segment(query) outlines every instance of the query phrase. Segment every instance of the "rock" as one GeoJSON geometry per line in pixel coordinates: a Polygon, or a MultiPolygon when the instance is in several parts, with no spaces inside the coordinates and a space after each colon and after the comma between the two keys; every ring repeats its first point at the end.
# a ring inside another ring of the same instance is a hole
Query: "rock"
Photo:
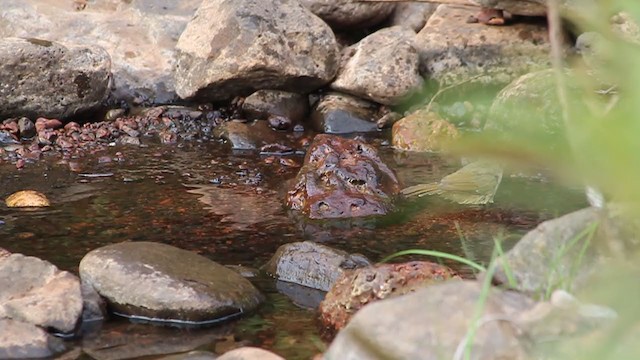
{"type": "Polygon", "coordinates": [[[446,143],[451,141],[459,137],[459,133],[456,127],[447,121],[440,118],[438,114],[424,110],[420,110],[403,118],[394,123],[392,129],[392,143],[395,148],[410,151],[440,151],[446,143]]]}
{"type": "Polygon", "coordinates": [[[422,29],[435,10],[438,4],[433,3],[415,2],[402,2],[397,4],[395,9],[388,22],[388,26],[402,26],[410,29],[417,33],[422,29]]]}
{"type": "Polygon", "coordinates": [[[277,280],[276,283],[276,288],[278,292],[286,296],[295,305],[301,308],[313,310],[317,309],[326,294],[326,290],[317,289],[290,282],[277,280]]]}
{"type": "MultiPolygon", "coordinates": [[[[370,304],[366,306],[357,313],[345,328],[340,331],[324,355],[325,360],[386,359],[384,358],[433,360],[440,359],[453,359],[459,345],[463,340],[472,326],[481,291],[481,284],[469,281],[454,281],[430,286],[407,295],[370,304]]],[[[527,359],[524,344],[520,341],[518,328],[501,321],[488,321],[484,321],[475,334],[472,353],[474,359],[527,359]]],[[[518,293],[492,289],[487,297],[481,319],[508,319],[521,312],[531,308],[534,301],[518,293]]]]}
{"type": "Polygon", "coordinates": [[[50,206],[50,202],[45,195],[39,192],[32,190],[25,190],[14,193],[6,198],[5,202],[8,207],[46,207],[50,206]]]}
{"type": "Polygon", "coordinates": [[[74,10],[69,1],[11,0],[2,0],[2,20],[0,24],[0,38],[10,36],[55,39],[63,43],[94,44],[107,50],[112,57],[113,87],[113,99],[139,103],[168,103],[177,100],[173,78],[173,71],[175,64],[175,45],[184,28],[195,12],[201,0],[185,0],[177,2],[169,0],[149,1],[89,1],[82,11],[74,10]]]}
{"type": "Polygon", "coordinates": [[[107,313],[106,306],[105,302],[91,285],[86,282],[81,282],[81,290],[83,302],[83,307],[82,316],[83,322],[101,321],[105,319],[107,313]]]}
{"type": "MultiPolygon", "coordinates": [[[[527,1],[519,0],[477,0],[477,3],[483,7],[504,10],[514,15],[533,16],[546,16],[546,6],[547,0],[525,0],[527,1]]],[[[563,5],[575,0],[562,0],[559,3],[563,5]]]]}
{"type": "Polygon", "coordinates": [[[227,140],[230,144],[232,149],[237,150],[254,150],[259,148],[264,145],[276,142],[278,141],[278,137],[275,132],[271,129],[266,121],[261,121],[260,120],[249,124],[237,121],[229,121],[215,128],[213,134],[217,137],[227,140]]]}
{"type": "Polygon", "coordinates": [[[66,349],[62,340],[55,338],[42,329],[32,324],[9,319],[0,318],[0,350],[0,359],[27,359],[48,358],[62,352],[66,349]]]}
{"type": "Polygon", "coordinates": [[[333,134],[341,134],[359,132],[372,132],[378,130],[376,123],[378,110],[378,106],[368,101],[359,99],[353,96],[337,93],[328,93],[320,98],[314,107],[310,116],[313,127],[318,131],[333,134]]]}
{"type": "Polygon", "coordinates": [[[238,95],[243,96],[260,89],[277,89],[303,93],[314,90],[331,81],[337,72],[338,60],[338,50],[335,37],[329,27],[295,0],[279,0],[272,2],[256,0],[205,0],[180,37],[176,47],[177,51],[176,89],[179,96],[185,99],[228,100],[238,95]]]}
{"type": "Polygon", "coordinates": [[[442,86],[457,84],[472,79],[476,82],[501,85],[506,84],[523,74],[550,67],[548,31],[544,25],[529,23],[519,23],[504,27],[485,26],[467,23],[467,19],[475,13],[477,9],[440,5],[416,38],[416,43],[421,59],[421,71],[425,77],[435,80],[442,86]]]}
{"type": "Polygon", "coordinates": [[[82,280],[93,286],[98,293],[106,299],[112,309],[117,313],[138,318],[165,322],[186,323],[219,322],[254,310],[262,300],[262,296],[251,283],[233,271],[197,254],[160,243],[146,242],[125,242],[96,249],[88,253],[81,261],[79,270],[82,280]]]}
{"type": "Polygon", "coordinates": [[[275,354],[263,349],[252,347],[244,347],[236,349],[227,352],[218,358],[218,360],[283,360],[285,359],[275,354]]]}
{"type": "Polygon", "coordinates": [[[371,265],[368,260],[360,254],[349,254],[344,251],[331,248],[327,246],[308,241],[285,244],[280,247],[264,267],[266,271],[281,281],[290,282],[327,292],[345,270],[371,265]]]}
{"type": "Polygon", "coordinates": [[[383,2],[357,2],[349,0],[301,0],[301,3],[312,11],[316,15],[336,29],[353,29],[369,27],[383,22],[393,11],[395,7],[395,3],[383,2]]]}
{"type": "Polygon", "coordinates": [[[272,115],[277,115],[285,117],[298,124],[307,118],[309,111],[309,105],[307,96],[302,95],[289,92],[274,90],[259,90],[246,98],[242,105],[242,110],[244,114],[249,120],[262,119],[267,119],[272,115]]]}
{"type": "Polygon", "coordinates": [[[423,261],[414,261],[400,264],[380,264],[344,272],[329,291],[320,305],[320,318],[324,325],[330,328],[338,330],[344,327],[352,316],[364,306],[372,302],[403,295],[413,292],[427,285],[453,278],[458,278],[452,270],[445,266],[423,261]]]}
{"type": "Polygon", "coordinates": [[[81,315],[83,302],[78,278],[69,272],[61,271],[49,262],[20,254],[12,254],[0,259],[0,318],[8,318],[32,324],[45,328],[51,328],[61,332],[69,332],[73,331],[81,315]]]}
{"type": "Polygon", "coordinates": [[[25,117],[21,117],[18,121],[19,133],[21,138],[24,139],[29,139],[33,138],[36,134],[36,131],[34,123],[30,119],[25,117]]]}
{"type": "Polygon", "coordinates": [[[159,360],[213,360],[220,358],[214,354],[210,352],[204,351],[192,351],[187,353],[183,354],[172,355],[160,358],[159,360]]]}
{"type": "Polygon", "coordinates": [[[5,38],[0,40],[0,83],[13,85],[0,88],[0,118],[14,116],[25,116],[34,118],[41,116],[64,118],[97,108],[108,96],[111,71],[111,61],[109,55],[103,48],[94,45],[90,46],[67,45],[38,39],[5,38]]]}
{"type": "MultiPolygon", "coordinates": [[[[557,96],[554,70],[548,69],[523,75],[508,85],[499,92],[492,105],[484,129],[488,131],[492,131],[505,140],[518,144],[525,142],[538,141],[541,145],[552,149],[569,151],[564,132],[564,122],[562,118],[562,108],[557,96]]],[[[585,107],[580,103],[581,91],[578,86],[572,85],[572,74],[567,74],[567,89],[571,95],[569,101],[575,106],[585,107]]]]}
{"type": "Polygon", "coordinates": [[[393,171],[384,164],[373,147],[360,141],[321,134],[315,137],[305,157],[304,163],[286,197],[286,203],[289,208],[300,211],[311,219],[344,218],[387,214],[394,209],[393,198],[399,191],[399,183],[393,171]]]}
{"type": "Polygon", "coordinates": [[[366,37],[352,47],[353,55],[340,70],[336,79],[331,85],[333,89],[371,100],[386,105],[397,105],[422,88],[423,80],[419,73],[419,56],[414,44],[415,32],[399,26],[380,30],[366,37]]]}
{"type": "Polygon", "coordinates": [[[575,238],[591,225],[599,219],[597,209],[593,208],[586,208],[542,223],[528,233],[496,263],[497,269],[495,277],[498,282],[507,283],[507,277],[504,271],[504,265],[508,266],[513,276],[519,290],[535,295],[544,295],[548,289],[555,289],[561,282],[568,290],[575,290],[580,287],[588,284],[588,278],[599,268],[591,266],[596,258],[594,246],[589,246],[583,250],[584,245],[588,238],[586,233],[579,239],[575,238]],[[570,246],[573,241],[574,245],[570,246]]]}

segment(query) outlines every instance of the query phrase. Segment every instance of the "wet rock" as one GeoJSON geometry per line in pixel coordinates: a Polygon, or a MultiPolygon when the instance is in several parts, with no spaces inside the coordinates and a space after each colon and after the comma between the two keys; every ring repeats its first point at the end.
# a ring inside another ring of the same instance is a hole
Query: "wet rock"
{"type": "Polygon", "coordinates": [[[252,347],[244,347],[236,349],[227,352],[218,358],[218,360],[283,360],[285,359],[273,353],[263,349],[252,347]]]}
{"type": "Polygon", "coordinates": [[[349,95],[337,93],[328,93],[319,100],[314,107],[311,113],[311,121],[314,128],[318,131],[333,134],[341,134],[359,132],[371,132],[379,130],[375,122],[378,108],[376,104],[349,95]]]}
{"type": "Polygon", "coordinates": [[[336,74],[338,63],[338,50],[336,40],[330,28],[295,0],[279,0],[275,2],[267,2],[256,0],[204,0],[192,21],[188,24],[177,44],[177,67],[175,75],[177,94],[184,99],[228,100],[238,95],[245,96],[258,89],[278,89],[296,92],[309,92],[329,82],[336,74]]]}
{"type": "Polygon", "coordinates": [[[42,329],[32,324],[14,320],[0,318],[0,358],[3,359],[28,359],[47,358],[53,356],[66,350],[64,343],[59,339],[55,338],[42,329]]]}
{"type": "Polygon", "coordinates": [[[49,262],[20,254],[12,254],[6,257],[0,258],[0,299],[0,318],[8,318],[25,322],[45,328],[52,328],[62,332],[69,332],[73,331],[81,315],[83,302],[78,278],[69,272],[61,271],[49,262]]]}
{"type": "MultiPolygon", "coordinates": [[[[345,328],[340,331],[324,355],[325,360],[344,359],[381,359],[386,358],[435,360],[446,358],[452,360],[461,342],[474,322],[474,317],[481,294],[481,284],[469,281],[454,281],[430,286],[407,295],[374,303],[366,306],[357,313],[345,328]]],[[[473,345],[473,357],[477,359],[528,359],[518,328],[499,321],[484,321],[475,334],[473,345]]],[[[519,313],[531,308],[534,304],[532,300],[518,293],[492,289],[486,300],[481,319],[508,319],[519,313]]]]}
{"type": "Polygon", "coordinates": [[[420,110],[403,118],[394,123],[392,129],[392,143],[395,148],[403,150],[414,151],[440,151],[446,143],[459,137],[459,133],[456,127],[440,117],[435,113],[424,110],[420,110]]]}
{"type": "Polygon", "coordinates": [[[456,84],[473,78],[474,82],[481,82],[485,84],[506,84],[523,74],[550,67],[549,53],[550,49],[547,29],[543,24],[519,23],[504,27],[485,26],[467,23],[467,19],[474,14],[477,9],[440,5],[416,38],[416,43],[421,59],[421,71],[425,77],[438,81],[441,86],[456,84]]]}
{"type": "Polygon", "coordinates": [[[286,296],[297,306],[306,309],[314,310],[318,308],[326,293],[326,291],[305,286],[295,283],[277,280],[276,283],[276,288],[278,292],[286,296]]]}
{"type": "Polygon", "coordinates": [[[182,354],[172,355],[160,358],[159,360],[214,360],[220,358],[213,353],[205,351],[192,351],[187,353],[182,354]]]}
{"type": "Polygon", "coordinates": [[[344,272],[329,291],[320,305],[321,320],[325,326],[338,330],[344,327],[355,313],[367,304],[380,300],[408,294],[428,285],[457,277],[453,271],[445,266],[423,261],[416,261],[402,264],[378,264],[373,266],[361,268],[344,272]]]}
{"type": "Polygon", "coordinates": [[[294,184],[287,194],[286,203],[291,209],[300,211],[311,219],[344,218],[386,214],[393,210],[393,196],[399,193],[399,183],[393,171],[384,164],[373,147],[360,141],[322,134],[316,136],[307,153],[304,163],[297,176],[294,184]]]}
{"type": "Polygon", "coordinates": [[[301,3],[323,20],[336,29],[353,29],[369,27],[380,23],[386,19],[393,11],[395,7],[395,3],[383,2],[356,2],[348,0],[301,0],[301,3]]]}
{"type": "Polygon", "coordinates": [[[232,121],[226,122],[215,129],[213,133],[216,137],[224,139],[228,141],[233,149],[238,150],[252,150],[257,149],[267,144],[273,143],[278,141],[278,137],[275,132],[271,129],[266,121],[261,121],[259,120],[249,124],[238,121],[232,121]]]}
{"type": "Polygon", "coordinates": [[[544,295],[546,290],[555,288],[562,283],[567,289],[572,290],[587,285],[589,276],[593,275],[598,267],[592,266],[596,258],[596,250],[593,246],[583,247],[590,234],[584,234],[577,240],[577,236],[599,219],[597,208],[586,208],[542,223],[528,233],[509,251],[496,263],[497,269],[495,277],[499,282],[507,283],[507,278],[504,270],[503,263],[507,265],[512,273],[519,290],[535,295],[544,295]],[[569,246],[572,242],[576,242],[573,246],[569,246]]]}
{"type": "Polygon", "coordinates": [[[247,97],[242,104],[242,111],[249,120],[260,119],[267,119],[272,115],[276,115],[285,117],[296,123],[302,122],[307,116],[309,112],[309,105],[307,96],[289,92],[274,90],[259,90],[247,97]]]}
{"type": "Polygon", "coordinates": [[[111,74],[111,61],[108,53],[99,46],[64,45],[59,43],[36,39],[6,38],[0,40],[0,83],[13,85],[0,89],[0,117],[25,116],[34,118],[41,116],[64,118],[96,108],[105,100],[109,90],[109,82],[111,74]]]}
{"type": "Polygon", "coordinates": [[[438,4],[432,3],[408,2],[402,2],[397,4],[395,9],[388,22],[389,26],[402,26],[410,29],[417,33],[422,29],[435,10],[438,4]]]}
{"type": "Polygon", "coordinates": [[[14,0],[3,0],[3,20],[0,24],[0,38],[10,36],[52,39],[65,43],[79,43],[99,45],[108,51],[112,58],[113,82],[113,99],[139,103],[167,103],[177,99],[172,72],[175,65],[175,45],[182,31],[202,0],[164,1],[89,1],[85,9],[76,12],[69,1],[14,0]]]}
{"type": "Polygon", "coordinates": [[[336,79],[331,85],[333,89],[371,100],[386,105],[397,105],[422,87],[423,80],[419,73],[419,56],[414,44],[415,32],[399,26],[380,30],[368,36],[352,47],[353,55],[346,63],[340,71],[336,79]]]}
{"type": "Polygon", "coordinates": [[[29,118],[23,117],[18,120],[19,133],[21,138],[24,139],[29,139],[33,138],[36,134],[36,131],[34,123],[29,118]]]}
{"type": "Polygon", "coordinates": [[[285,244],[279,247],[275,254],[264,267],[265,271],[282,281],[290,282],[327,292],[345,270],[366,266],[370,264],[366,258],[359,254],[349,254],[341,250],[334,249],[327,246],[308,241],[285,244]]]}
{"type": "Polygon", "coordinates": [[[50,202],[45,195],[39,192],[32,190],[25,190],[14,193],[6,198],[5,202],[8,207],[46,207],[50,206],[50,202]]]}
{"type": "Polygon", "coordinates": [[[153,320],[181,323],[222,321],[254,310],[262,300],[262,296],[252,284],[233,271],[197,254],[160,243],[144,242],[125,242],[96,249],[87,254],[80,263],[80,275],[83,280],[95,288],[98,293],[105,298],[116,313],[153,320]]]}
{"type": "Polygon", "coordinates": [[[81,282],[81,290],[83,302],[82,319],[85,322],[101,321],[105,319],[107,313],[105,300],[104,301],[93,287],[85,281],[86,282],[81,282]]]}

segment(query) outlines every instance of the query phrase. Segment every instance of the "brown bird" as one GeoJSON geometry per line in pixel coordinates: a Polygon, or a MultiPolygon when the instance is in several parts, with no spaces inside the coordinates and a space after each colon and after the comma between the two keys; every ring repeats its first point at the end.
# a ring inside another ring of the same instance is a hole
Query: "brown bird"
{"type": "Polygon", "coordinates": [[[421,197],[427,195],[439,195],[448,200],[462,204],[486,204],[492,202],[503,175],[503,168],[495,162],[484,160],[479,160],[468,164],[457,171],[444,177],[441,181],[427,184],[420,184],[403,189],[401,193],[406,196],[416,196],[421,197]]]}

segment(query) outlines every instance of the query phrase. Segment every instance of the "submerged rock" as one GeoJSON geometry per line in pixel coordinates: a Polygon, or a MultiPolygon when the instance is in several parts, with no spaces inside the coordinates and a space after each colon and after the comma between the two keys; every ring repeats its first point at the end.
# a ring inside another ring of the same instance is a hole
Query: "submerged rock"
{"type": "Polygon", "coordinates": [[[106,98],[109,92],[109,83],[111,75],[111,62],[109,54],[100,46],[67,45],[40,39],[5,38],[0,40],[0,84],[8,84],[0,89],[0,118],[15,116],[25,116],[33,118],[40,116],[66,118],[98,107],[106,98]]]}
{"type": "Polygon", "coordinates": [[[386,214],[394,209],[393,198],[399,191],[399,183],[393,171],[384,164],[373,147],[360,141],[322,134],[316,136],[307,153],[303,166],[300,170],[291,189],[287,192],[286,205],[294,210],[300,211],[311,219],[344,218],[386,214]]]}
{"type": "Polygon", "coordinates": [[[332,287],[320,305],[321,320],[325,326],[338,330],[344,327],[353,315],[364,306],[375,301],[407,294],[415,291],[427,285],[457,277],[453,271],[445,266],[423,261],[415,261],[410,263],[392,264],[380,264],[343,272],[341,276],[332,287]]]}
{"type": "Polygon", "coordinates": [[[437,151],[442,150],[444,144],[459,137],[459,133],[457,129],[454,125],[443,119],[437,113],[420,110],[405,117],[395,122],[392,128],[392,143],[394,147],[401,150],[426,152],[424,151],[437,151]]]}
{"type": "MultiPolygon", "coordinates": [[[[33,257],[25,256],[21,254],[12,254],[0,258],[0,312],[0,318],[7,318],[32,324],[46,329],[50,328],[62,332],[69,332],[73,331],[81,316],[83,305],[79,279],[74,275],[65,271],[61,271],[49,262],[33,257]]],[[[4,331],[0,331],[1,338],[4,331]]]]}
{"type": "Polygon", "coordinates": [[[345,270],[371,265],[364,256],[357,254],[349,254],[344,251],[331,248],[327,246],[308,241],[285,244],[280,247],[264,267],[265,271],[282,281],[291,282],[319,290],[328,291],[345,270]]]}
{"type": "Polygon", "coordinates": [[[0,359],[26,359],[49,358],[66,350],[64,343],[59,339],[52,336],[42,329],[32,324],[5,318],[0,318],[0,359]]]}
{"type": "Polygon", "coordinates": [[[50,206],[50,202],[47,197],[43,194],[37,191],[31,190],[23,190],[15,193],[6,198],[5,202],[8,207],[46,207],[50,206]]]}
{"type": "Polygon", "coordinates": [[[349,95],[332,92],[322,96],[315,105],[310,115],[312,124],[316,131],[333,134],[341,134],[359,132],[370,132],[379,131],[376,123],[378,111],[378,105],[374,103],[349,95]]]}
{"type": "Polygon", "coordinates": [[[260,0],[204,0],[194,17],[181,35],[177,45],[176,91],[183,99],[226,100],[238,95],[245,96],[258,89],[279,89],[297,92],[309,92],[329,82],[335,76],[338,65],[338,49],[334,34],[329,27],[295,0],[280,0],[268,2],[260,0]]]}
{"type": "MultiPolygon", "coordinates": [[[[421,359],[428,360],[453,359],[461,343],[472,326],[481,293],[481,283],[468,281],[454,281],[430,286],[407,295],[374,303],[366,306],[357,313],[345,328],[340,331],[324,355],[325,360],[386,359],[421,359]]],[[[473,359],[528,359],[524,342],[520,337],[520,332],[518,328],[502,321],[533,307],[534,302],[520,293],[492,289],[489,293],[480,319],[485,319],[475,334],[473,345],[473,359]]]]}
{"type": "Polygon", "coordinates": [[[419,73],[419,56],[414,44],[415,32],[399,26],[380,30],[366,37],[351,48],[353,54],[340,71],[336,79],[331,85],[333,89],[371,100],[384,105],[397,105],[409,96],[422,88],[423,80],[419,73]]]}
{"type": "Polygon", "coordinates": [[[308,8],[315,14],[334,28],[339,29],[350,29],[363,28],[375,25],[385,20],[393,11],[396,4],[389,2],[360,2],[348,0],[301,0],[301,3],[308,8]]]}
{"type": "Polygon", "coordinates": [[[235,272],[204,257],[191,252],[160,243],[146,242],[125,242],[96,249],[87,254],[80,263],[80,276],[108,301],[111,308],[117,313],[141,319],[189,324],[215,322],[242,315],[255,309],[263,298],[259,292],[251,283],[235,272]]]}
{"type": "Polygon", "coordinates": [[[467,23],[467,19],[475,13],[478,9],[440,5],[416,38],[416,43],[421,59],[421,70],[425,78],[430,78],[439,82],[441,86],[456,84],[473,79],[478,82],[501,85],[506,84],[521,75],[533,71],[548,68],[550,64],[549,55],[550,50],[547,27],[543,24],[519,23],[504,27],[485,26],[467,23]]]}

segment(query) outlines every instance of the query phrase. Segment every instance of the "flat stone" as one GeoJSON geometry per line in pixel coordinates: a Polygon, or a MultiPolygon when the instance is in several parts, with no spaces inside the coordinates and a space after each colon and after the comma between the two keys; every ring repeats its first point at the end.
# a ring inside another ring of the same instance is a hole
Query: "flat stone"
{"type": "Polygon", "coordinates": [[[249,312],[255,309],[264,297],[259,292],[251,283],[235,272],[200,255],[160,243],[146,242],[125,242],[96,249],[87,254],[80,263],[80,276],[105,298],[114,312],[129,316],[154,321],[174,322],[180,324],[217,322],[249,312]]]}

